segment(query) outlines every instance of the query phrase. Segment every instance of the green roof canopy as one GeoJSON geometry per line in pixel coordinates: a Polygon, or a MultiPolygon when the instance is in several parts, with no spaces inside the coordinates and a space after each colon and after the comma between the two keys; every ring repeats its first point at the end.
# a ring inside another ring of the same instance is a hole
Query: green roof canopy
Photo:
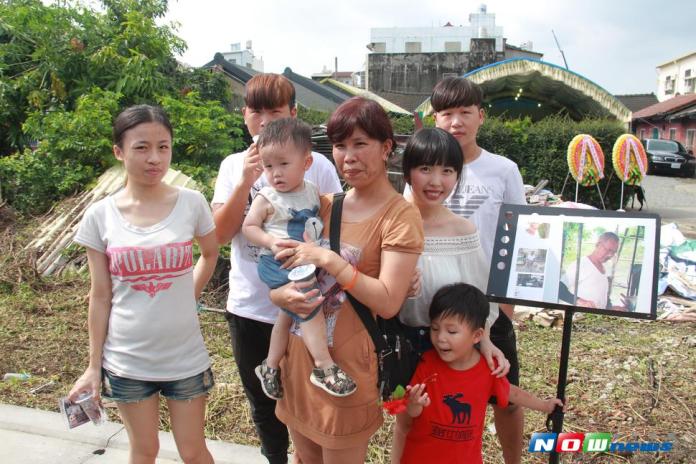
{"type": "MultiPolygon", "coordinates": [[[[551,114],[564,113],[577,120],[589,117],[611,117],[628,124],[631,119],[631,111],[615,97],[598,85],[583,76],[555,65],[538,60],[523,58],[516,58],[490,64],[463,75],[482,87],[484,92],[484,106],[489,115],[505,115],[510,117],[531,116],[535,121],[551,114]]],[[[432,109],[429,98],[415,109],[429,115],[432,109]]]]}

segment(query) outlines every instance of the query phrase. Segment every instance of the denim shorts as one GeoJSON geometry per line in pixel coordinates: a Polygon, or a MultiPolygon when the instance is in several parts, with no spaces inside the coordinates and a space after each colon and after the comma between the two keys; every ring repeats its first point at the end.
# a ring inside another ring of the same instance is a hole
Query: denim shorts
{"type": "Polygon", "coordinates": [[[184,379],[168,381],[152,381],[136,380],[118,376],[102,367],[102,396],[116,402],[129,403],[138,402],[158,393],[171,400],[191,400],[207,393],[214,385],[214,378],[210,368],[199,374],[184,379]]]}

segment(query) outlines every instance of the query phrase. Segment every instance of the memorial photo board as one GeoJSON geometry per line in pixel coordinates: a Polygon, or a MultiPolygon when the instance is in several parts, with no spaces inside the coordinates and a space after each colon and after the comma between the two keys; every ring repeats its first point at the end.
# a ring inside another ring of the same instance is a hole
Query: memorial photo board
{"type": "Polygon", "coordinates": [[[656,312],[660,218],[653,214],[503,204],[500,210],[487,293],[493,301],[556,309],[573,309],[585,312],[649,319],[656,319],[656,312]]]}

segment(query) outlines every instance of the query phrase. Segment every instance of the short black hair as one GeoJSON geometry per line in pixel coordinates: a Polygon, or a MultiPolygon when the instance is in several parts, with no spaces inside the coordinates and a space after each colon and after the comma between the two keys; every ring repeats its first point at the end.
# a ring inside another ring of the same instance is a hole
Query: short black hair
{"type": "Polygon", "coordinates": [[[435,112],[439,112],[447,109],[459,107],[466,107],[474,105],[481,109],[483,101],[483,92],[481,87],[477,84],[464,77],[446,77],[438,82],[435,86],[432,93],[430,101],[432,107],[435,112]]]}
{"type": "Polygon", "coordinates": [[[410,137],[404,150],[402,161],[402,170],[404,178],[409,183],[411,170],[419,166],[430,166],[439,165],[455,169],[458,178],[460,177],[463,169],[463,154],[460,146],[457,140],[448,132],[438,128],[423,128],[410,137]]]}
{"type": "Polygon", "coordinates": [[[264,127],[259,136],[257,144],[260,147],[271,145],[283,145],[292,142],[296,148],[304,152],[311,152],[312,147],[311,132],[311,127],[304,122],[295,118],[284,118],[272,121],[264,127]]]}
{"type": "Polygon", "coordinates": [[[457,283],[444,286],[438,290],[434,296],[429,309],[429,316],[431,322],[441,317],[448,317],[455,316],[468,323],[473,330],[485,327],[486,320],[489,314],[489,302],[486,296],[477,288],[469,284],[463,283],[457,283]]]}

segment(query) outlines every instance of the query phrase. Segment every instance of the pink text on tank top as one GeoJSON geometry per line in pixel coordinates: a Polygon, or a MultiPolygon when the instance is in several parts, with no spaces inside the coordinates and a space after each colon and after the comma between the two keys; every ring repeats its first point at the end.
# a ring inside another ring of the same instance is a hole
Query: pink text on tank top
{"type": "MultiPolygon", "coordinates": [[[[118,247],[108,248],[106,252],[109,260],[110,273],[115,276],[128,277],[143,277],[166,273],[173,273],[177,274],[183,271],[188,271],[193,265],[193,253],[192,240],[184,242],[167,244],[150,247],[118,247]]],[[[128,279],[123,279],[130,282],[140,280],[150,280],[152,277],[132,280],[128,279]]],[[[158,280],[169,277],[177,277],[174,275],[160,276],[158,280]]]]}

